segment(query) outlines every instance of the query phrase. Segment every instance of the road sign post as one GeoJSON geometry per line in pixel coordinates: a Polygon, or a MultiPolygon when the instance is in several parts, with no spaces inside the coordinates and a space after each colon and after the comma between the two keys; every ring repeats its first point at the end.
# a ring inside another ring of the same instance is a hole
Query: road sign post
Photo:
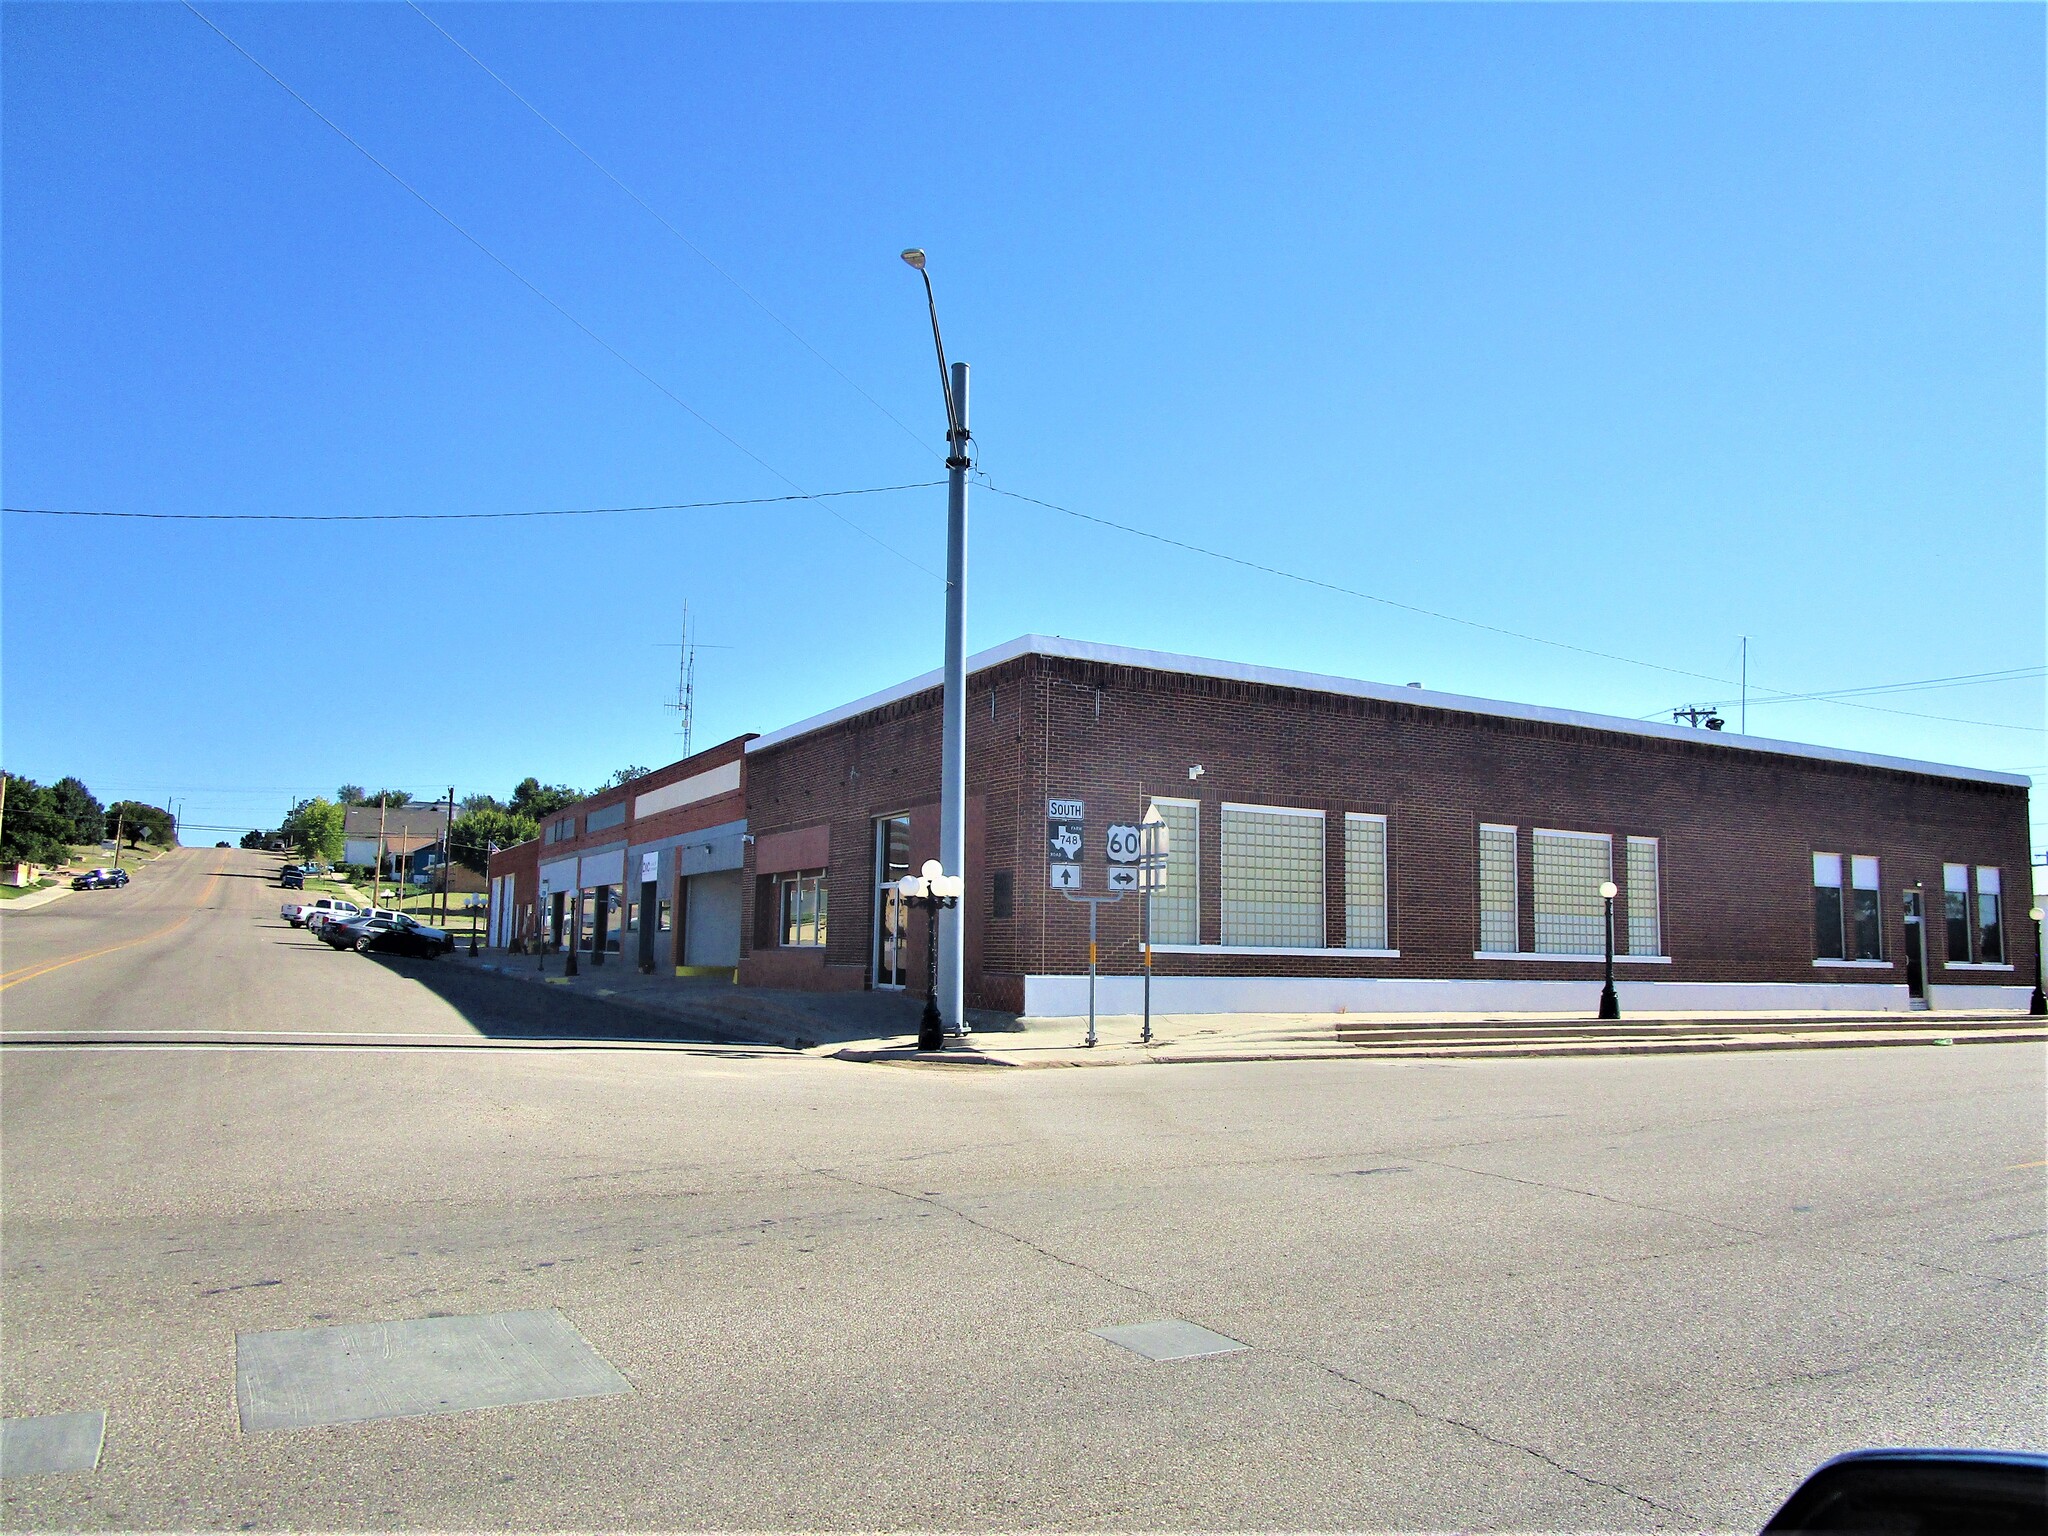
{"type": "Polygon", "coordinates": [[[1093,1048],[1098,1041],[1096,1004],[1097,956],[1097,912],[1100,905],[1120,903],[1123,893],[1082,895],[1063,889],[1060,894],[1068,901],[1087,904],[1089,911],[1089,960],[1088,987],[1089,1007],[1087,1036],[1084,1042],[1086,1047],[1093,1048]]]}
{"type": "Polygon", "coordinates": [[[1141,821],[1138,860],[1139,884],[1144,893],[1143,930],[1143,1024],[1140,1043],[1151,1044],[1153,1036],[1151,1013],[1151,988],[1153,968],[1151,917],[1153,893],[1163,885],[1171,841],[1170,830],[1157,806],[1152,804],[1141,821]]]}

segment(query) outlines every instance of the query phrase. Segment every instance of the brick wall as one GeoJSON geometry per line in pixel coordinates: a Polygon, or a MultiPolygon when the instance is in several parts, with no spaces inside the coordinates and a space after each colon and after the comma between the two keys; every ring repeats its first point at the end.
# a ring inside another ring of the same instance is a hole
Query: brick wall
{"type": "MultiPolygon", "coordinates": [[[[2005,873],[2009,972],[1944,972],[1934,927],[1929,980],[1948,985],[2030,981],[2033,962],[2025,789],[1931,774],[1760,753],[1709,736],[1681,741],[1031,654],[969,680],[969,789],[980,810],[969,862],[970,1003],[1017,1007],[1024,973],[1072,973],[1085,968],[1087,912],[1048,889],[1043,802],[1054,795],[1087,802],[1086,888],[1103,889],[1103,831],[1112,821],[1137,821],[1152,794],[1200,801],[1200,937],[1210,945],[1221,938],[1221,807],[1225,800],[1316,809],[1325,813],[1327,943],[1344,945],[1342,821],[1346,810],[1387,815],[1390,941],[1399,958],[1272,953],[1253,956],[1157,954],[1158,973],[1565,979],[1597,974],[1598,964],[1477,959],[1476,829],[1482,820],[1518,826],[1521,948],[1533,949],[1532,828],[1609,833],[1619,885],[1627,835],[1658,838],[1667,965],[1625,967],[1628,979],[1702,981],[1904,981],[1901,889],[1919,881],[1938,920],[1943,861],[2000,866],[2005,873]],[[1817,850],[1879,857],[1888,971],[1814,967],[1811,854],[1817,850]],[[998,871],[1012,879],[1014,916],[991,919],[988,902],[998,871]]],[[[831,927],[823,965],[863,977],[872,935],[872,818],[936,804],[939,691],[935,688],[748,757],[749,822],[756,832],[830,824],[831,927]]],[[[1104,971],[1138,968],[1139,898],[1101,909],[1104,971]]],[[[750,901],[742,953],[764,940],[750,901]]],[[[1626,934],[1626,897],[1617,903],[1617,931],[1626,934]]],[[[922,920],[912,941],[922,966],[922,920]]]]}

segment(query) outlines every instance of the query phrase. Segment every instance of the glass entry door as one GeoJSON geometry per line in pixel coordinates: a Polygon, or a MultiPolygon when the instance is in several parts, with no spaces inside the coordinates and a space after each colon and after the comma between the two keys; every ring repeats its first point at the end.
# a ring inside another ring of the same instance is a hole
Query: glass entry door
{"type": "Polygon", "coordinates": [[[910,817],[904,815],[876,819],[875,828],[875,872],[876,892],[872,984],[879,988],[901,988],[908,984],[906,948],[908,933],[908,911],[895,884],[910,872],[910,817]]]}
{"type": "Polygon", "coordinates": [[[1910,1000],[1925,1000],[1926,945],[1922,893],[1918,888],[1904,891],[1904,926],[1906,945],[1906,977],[1910,1000]]]}

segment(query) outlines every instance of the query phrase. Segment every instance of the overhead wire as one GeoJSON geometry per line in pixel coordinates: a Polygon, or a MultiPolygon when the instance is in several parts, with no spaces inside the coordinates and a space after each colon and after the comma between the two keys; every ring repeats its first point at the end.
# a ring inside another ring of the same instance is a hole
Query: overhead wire
{"type": "MultiPolygon", "coordinates": [[[[796,492],[807,495],[801,485],[722,428],[566,308],[405,179],[197,7],[193,0],[180,0],[184,7],[294,100],[471,245],[588,338],[724,441],[796,492]]],[[[826,506],[825,511],[884,550],[934,578],[944,580],[940,574],[857,523],[826,506]]]]}
{"type": "MultiPolygon", "coordinates": [[[[979,478],[983,488],[995,494],[1204,557],[1312,587],[1440,621],[1572,653],[1733,687],[1734,680],[1526,632],[1402,601],[1180,539],[998,486],[984,474],[979,478]]],[[[1823,695],[1797,695],[1751,683],[1751,689],[1770,696],[1770,702],[1811,697],[1817,701],[1929,720],[2039,733],[2040,727],[1938,716],[1823,695]]]]}
{"type": "Polygon", "coordinates": [[[813,493],[803,492],[769,497],[735,498],[679,503],[471,512],[290,514],[286,513],[205,513],[145,512],[8,506],[0,509],[7,514],[59,517],[178,521],[321,523],[326,522],[437,522],[598,516],[648,512],[715,509],[823,500],[931,488],[946,483],[938,480],[813,493]]]}
{"type": "Polygon", "coordinates": [[[406,0],[409,7],[507,93],[710,268],[934,459],[944,459],[924,438],[893,413],[771,307],[600,160],[415,1],[406,0]]]}

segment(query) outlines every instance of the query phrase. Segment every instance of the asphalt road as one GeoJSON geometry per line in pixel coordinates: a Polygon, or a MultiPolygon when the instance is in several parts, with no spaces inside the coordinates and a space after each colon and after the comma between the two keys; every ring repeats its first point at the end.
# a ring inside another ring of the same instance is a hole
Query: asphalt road
{"type": "Polygon", "coordinates": [[[268,859],[200,850],[165,861],[128,889],[0,917],[0,1350],[6,1415],[107,1411],[99,1468],[0,1483],[6,1528],[1757,1528],[1808,1467],[1868,1443],[2044,1444],[2044,1064],[2041,1046],[1480,1062],[1325,1062],[1034,1071],[858,1065],[727,1046],[566,1048],[546,1035],[596,1025],[609,1010],[494,978],[335,953],[278,923],[268,859]],[[627,1394],[318,1428],[243,1431],[235,1407],[237,1333],[552,1307],[631,1383],[627,1394]],[[1151,1363],[1089,1330],[1168,1317],[1193,1321],[1251,1346],[1209,1359],[1151,1363]]]}

